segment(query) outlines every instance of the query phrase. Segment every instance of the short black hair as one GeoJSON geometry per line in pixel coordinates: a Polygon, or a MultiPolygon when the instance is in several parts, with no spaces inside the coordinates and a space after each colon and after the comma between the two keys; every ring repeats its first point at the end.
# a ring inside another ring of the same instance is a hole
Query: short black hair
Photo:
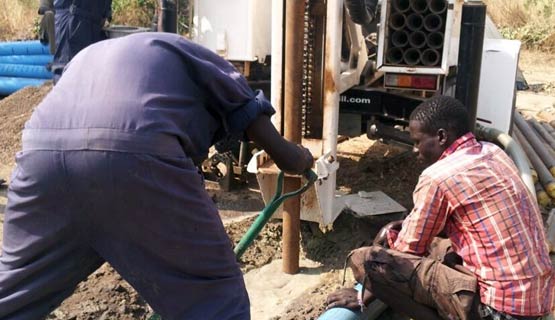
{"type": "Polygon", "coordinates": [[[421,122],[423,132],[430,134],[435,134],[439,129],[443,128],[456,135],[457,138],[471,131],[469,120],[469,115],[466,107],[458,100],[449,96],[437,95],[421,103],[410,115],[410,121],[415,120],[421,122]]]}

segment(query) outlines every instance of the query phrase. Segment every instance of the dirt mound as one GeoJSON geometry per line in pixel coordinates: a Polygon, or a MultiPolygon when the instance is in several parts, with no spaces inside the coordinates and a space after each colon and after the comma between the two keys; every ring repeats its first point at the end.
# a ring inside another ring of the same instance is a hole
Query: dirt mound
{"type": "Polygon", "coordinates": [[[52,82],[50,81],[39,87],[27,87],[1,100],[0,101],[0,163],[7,165],[11,165],[14,161],[14,154],[20,149],[21,143],[21,131],[34,109],[52,88],[52,82]]]}

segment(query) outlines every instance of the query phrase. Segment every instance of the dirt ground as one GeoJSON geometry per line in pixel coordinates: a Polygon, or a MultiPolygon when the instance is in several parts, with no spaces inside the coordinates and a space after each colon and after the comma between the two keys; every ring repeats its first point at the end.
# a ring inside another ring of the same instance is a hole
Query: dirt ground
{"type": "MultiPolygon", "coordinates": [[[[272,320],[315,319],[324,309],[325,296],[341,286],[343,259],[350,250],[370,242],[373,236],[387,220],[367,220],[355,218],[346,212],[336,220],[331,231],[324,233],[313,223],[303,222],[301,228],[302,235],[301,254],[303,261],[311,261],[319,266],[320,280],[318,285],[307,288],[300,297],[291,296],[291,300],[280,314],[272,316],[272,320]]],[[[364,135],[341,143],[338,147],[338,155],[340,166],[337,182],[339,191],[352,193],[381,190],[406,208],[412,208],[411,194],[421,170],[416,163],[415,158],[408,149],[369,140],[364,135]]],[[[73,295],[51,314],[48,319],[72,319],[76,320],[97,319],[147,319],[153,312],[143,299],[108,265],[104,265],[79,286],[73,295]]],[[[20,132],[25,121],[30,115],[33,108],[52,87],[48,84],[38,88],[27,88],[0,101],[0,178],[8,179],[13,163],[13,154],[20,148],[20,132]]],[[[529,91],[519,92],[517,102],[518,108],[532,115],[540,117],[552,117],[555,113],[555,55],[523,51],[521,58],[521,67],[531,87],[529,91]]],[[[237,242],[254,220],[254,214],[264,206],[256,188],[248,188],[232,193],[224,193],[213,184],[208,184],[210,193],[223,214],[226,229],[232,241],[237,242]],[[237,219],[244,216],[248,218],[237,219]]],[[[246,273],[256,271],[281,257],[280,241],[282,234],[282,223],[276,220],[269,223],[240,261],[242,270],[246,273]]],[[[0,213],[4,210],[6,190],[0,188],[0,213]]],[[[348,277],[348,286],[353,281],[348,277]]],[[[251,296],[258,293],[250,291],[251,296]]]]}

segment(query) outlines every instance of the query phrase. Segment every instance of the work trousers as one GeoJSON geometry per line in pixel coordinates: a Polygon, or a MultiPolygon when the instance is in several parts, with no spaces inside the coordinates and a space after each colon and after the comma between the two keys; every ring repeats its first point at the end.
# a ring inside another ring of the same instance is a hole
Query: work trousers
{"type": "Polygon", "coordinates": [[[12,175],[4,221],[4,236],[0,261],[0,319],[7,320],[39,319],[44,317],[72,293],[76,286],[106,261],[112,265],[164,319],[249,319],[249,302],[242,275],[215,205],[204,189],[203,178],[189,158],[151,155],[147,154],[96,150],[25,150],[16,155],[17,165],[12,175]]]}

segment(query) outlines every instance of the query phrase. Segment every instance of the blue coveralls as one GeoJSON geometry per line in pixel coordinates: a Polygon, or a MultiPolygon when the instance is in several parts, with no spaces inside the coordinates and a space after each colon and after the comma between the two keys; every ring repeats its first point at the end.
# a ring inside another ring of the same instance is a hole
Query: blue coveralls
{"type": "Polygon", "coordinates": [[[79,51],[93,43],[106,39],[106,36],[102,29],[104,20],[111,16],[111,8],[112,0],[54,0],[55,18],[56,51],[55,52],[52,66],[52,70],[54,74],[54,81],[57,82],[62,73],[65,66],[79,51]]]}
{"type": "Polygon", "coordinates": [[[75,286],[107,260],[131,284],[164,319],[249,319],[249,302],[242,275],[215,205],[204,189],[203,179],[195,165],[205,158],[211,145],[227,133],[241,138],[249,124],[261,114],[271,115],[275,110],[260,92],[253,92],[243,77],[229,63],[210,51],[175,34],[163,33],[142,33],[96,43],[81,51],[69,64],[58,84],[39,105],[26,125],[23,134],[23,150],[16,155],[16,166],[9,186],[4,225],[3,253],[0,257],[0,319],[37,319],[47,314],[74,290],[75,286]]]}

